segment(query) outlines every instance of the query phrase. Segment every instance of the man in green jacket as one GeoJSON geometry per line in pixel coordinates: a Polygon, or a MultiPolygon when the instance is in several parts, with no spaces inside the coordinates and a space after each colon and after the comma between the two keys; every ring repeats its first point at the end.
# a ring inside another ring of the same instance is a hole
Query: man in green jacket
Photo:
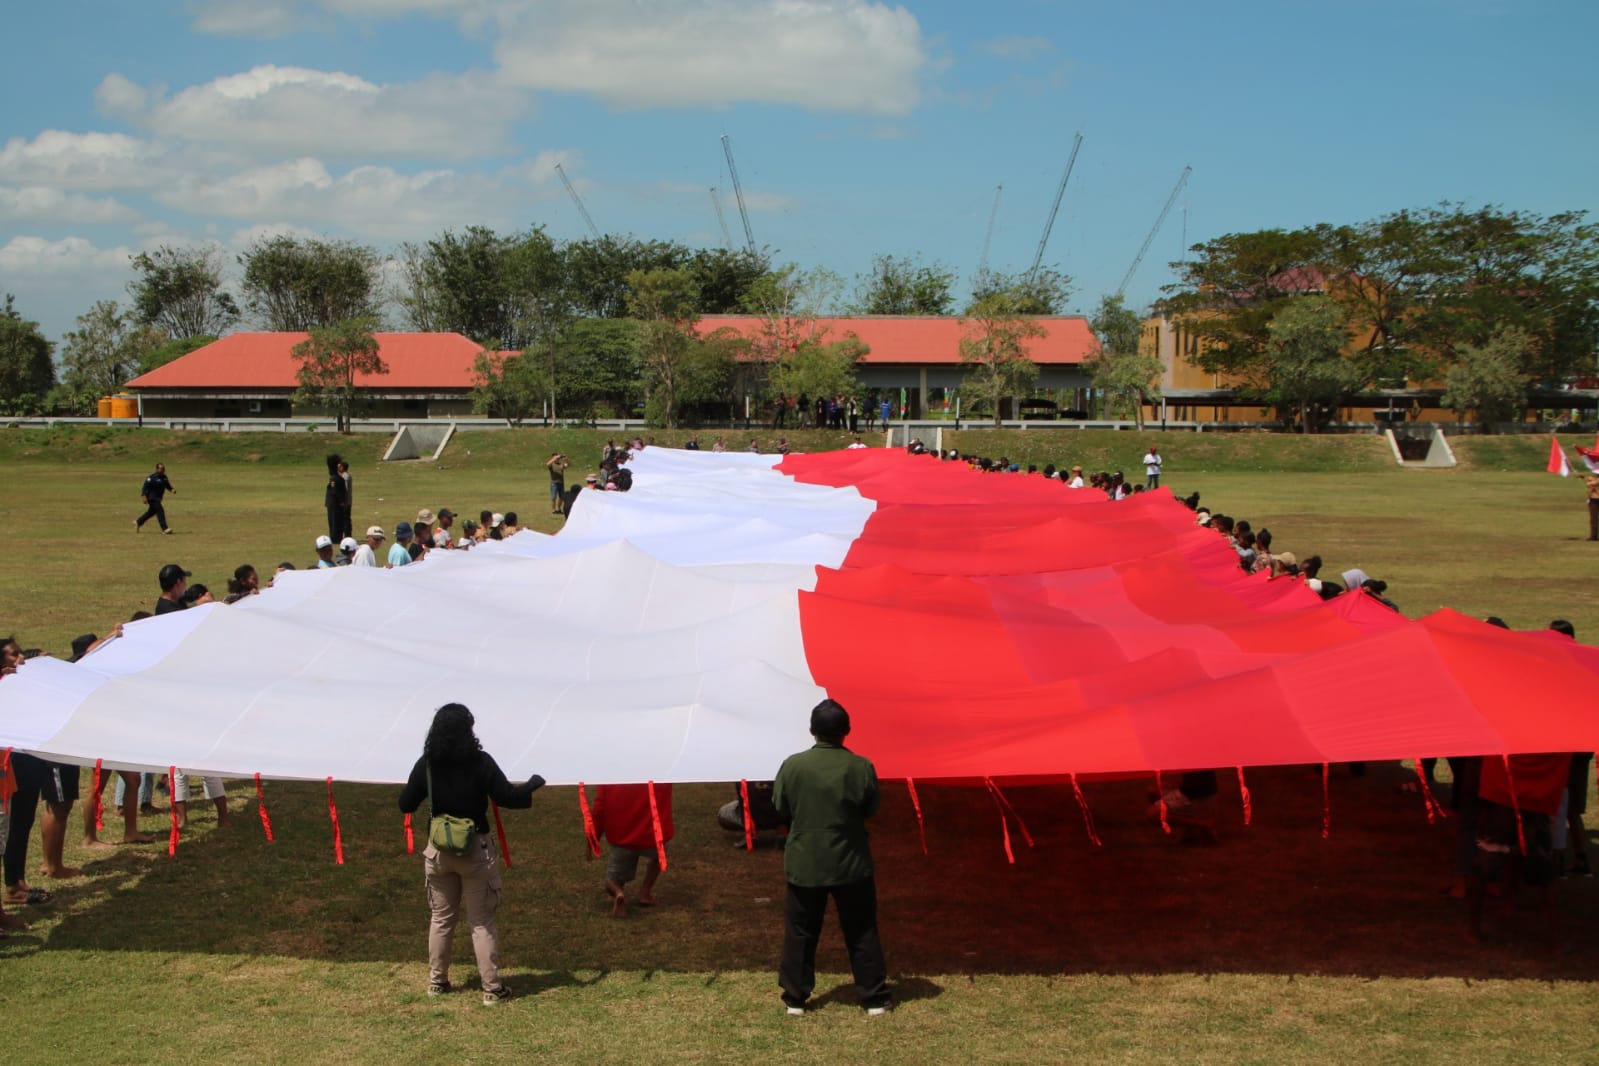
{"type": "Polygon", "coordinates": [[[802,1015],[815,984],[815,954],[829,895],[835,900],[860,1000],[869,1015],[882,1015],[889,1007],[886,965],[877,930],[875,879],[866,822],[878,810],[880,795],[873,763],[842,746],[850,728],[848,712],[834,700],[824,699],[811,712],[810,731],[817,744],[784,760],[773,785],[773,803],[790,828],[785,850],[785,934],[778,976],[788,1014],[802,1015]]]}

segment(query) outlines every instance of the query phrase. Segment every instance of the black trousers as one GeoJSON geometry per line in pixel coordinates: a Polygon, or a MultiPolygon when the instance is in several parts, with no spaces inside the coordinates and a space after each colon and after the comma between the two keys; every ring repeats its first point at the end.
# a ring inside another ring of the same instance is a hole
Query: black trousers
{"type": "Polygon", "coordinates": [[[26,881],[26,863],[30,837],[34,826],[41,791],[50,777],[50,765],[43,760],[27,753],[13,752],[12,765],[18,787],[10,799],[9,820],[4,846],[3,867],[4,883],[9,886],[26,881]]]}
{"type": "Polygon", "coordinates": [[[886,1005],[888,998],[886,964],[878,933],[875,879],[870,877],[850,884],[820,887],[786,886],[784,941],[778,975],[784,1003],[790,1006],[804,1006],[814,989],[816,952],[829,895],[836,902],[839,919],[861,1003],[866,1007],[886,1005]]]}
{"type": "Polygon", "coordinates": [[[328,535],[336,547],[344,535],[341,509],[336,505],[326,507],[328,535]]]}
{"type": "Polygon", "coordinates": [[[342,506],[339,510],[339,519],[341,530],[338,536],[334,538],[336,542],[344,538],[353,537],[352,507],[342,506]]]}
{"type": "Polygon", "coordinates": [[[167,520],[164,511],[164,507],[160,501],[151,502],[147,501],[148,506],[146,511],[137,519],[137,525],[140,527],[153,516],[158,522],[160,528],[164,530],[168,528],[167,520]]]}

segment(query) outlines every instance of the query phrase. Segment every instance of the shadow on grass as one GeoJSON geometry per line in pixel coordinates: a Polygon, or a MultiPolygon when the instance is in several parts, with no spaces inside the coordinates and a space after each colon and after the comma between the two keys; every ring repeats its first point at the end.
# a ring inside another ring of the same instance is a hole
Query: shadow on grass
{"type": "MultiPolygon", "coordinates": [[[[1420,798],[1400,791],[1415,775],[1397,766],[1374,766],[1364,778],[1334,767],[1329,784],[1330,832],[1325,840],[1320,770],[1287,767],[1248,772],[1254,823],[1244,826],[1236,776],[1224,772],[1218,846],[1184,847],[1144,818],[1146,780],[1084,784],[1101,847],[1091,843],[1069,785],[1004,788],[1034,843],[1009,820],[1015,863],[1007,863],[997,806],[977,788],[919,786],[928,853],[922,854],[917,819],[902,783],[888,782],[874,834],[882,936],[893,975],[1243,973],[1599,980],[1599,879],[1566,879],[1557,884],[1561,944],[1553,944],[1530,908],[1491,925],[1486,944],[1465,941],[1465,903],[1447,897],[1457,822],[1428,823],[1420,798]]],[[[427,920],[419,855],[407,856],[391,787],[338,787],[346,864],[334,865],[325,791],[320,785],[276,784],[268,792],[277,843],[265,843],[253,805],[225,831],[203,820],[170,860],[163,849],[123,849],[93,867],[94,877],[58,891],[56,904],[26,915],[37,927],[0,943],[0,955],[37,950],[178,952],[422,964],[427,920]]],[[[782,851],[768,848],[745,854],[714,823],[728,787],[679,785],[669,866],[657,889],[660,906],[613,920],[601,888],[603,864],[586,856],[574,788],[548,788],[530,811],[504,813],[514,865],[505,872],[499,920],[504,965],[550,972],[522,993],[596,973],[775,971],[782,919],[782,851]]],[[[849,972],[835,919],[828,918],[817,962],[822,973],[849,972]]],[[[939,994],[931,980],[899,978],[900,998],[939,994]]],[[[470,937],[461,929],[456,955],[470,960],[470,937]]]]}

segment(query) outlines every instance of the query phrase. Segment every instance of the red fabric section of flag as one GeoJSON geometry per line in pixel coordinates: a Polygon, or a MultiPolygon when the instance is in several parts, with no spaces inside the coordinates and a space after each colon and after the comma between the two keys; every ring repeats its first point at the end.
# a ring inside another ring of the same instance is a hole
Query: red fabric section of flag
{"type": "Polygon", "coordinates": [[[404,833],[406,844],[406,851],[408,855],[414,854],[414,838],[413,819],[411,813],[406,813],[404,817],[404,833]]]}
{"type": "Polygon", "coordinates": [[[598,857],[601,853],[599,839],[583,782],[577,784],[579,805],[585,833],[586,842],[591,856],[598,857]]]}
{"type": "Polygon", "coordinates": [[[802,637],[812,678],[853,713],[850,747],[873,761],[882,779],[1065,779],[1070,775],[1405,759],[1424,749],[1443,756],[1499,752],[1584,751],[1599,747],[1599,718],[1573,706],[1568,694],[1599,690],[1599,648],[1497,629],[1447,609],[1412,621],[1365,595],[1323,601],[1298,580],[1243,574],[1235,551],[1162,489],[1117,502],[1037,476],[977,474],[964,465],[880,448],[785,457],[778,471],[807,484],[854,488],[877,505],[838,568],[819,568],[814,589],[800,593],[802,637]]]}
{"type": "Polygon", "coordinates": [[[1243,813],[1243,822],[1246,827],[1250,825],[1252,820],[1252,797],[1245,779],[1244,769],[1241,765],[1236,768],[1243,813]]]}
{"type": "Polygon", "coordinates": [[[750,809],[748,783],[747,779],[740,779],[740,804],[741,808],[746,850],[750,852],[754,851],[755,835],[755,827],[752,813],[750,809]]]}
{"type": "MultiPolygon", "coordinates": [[[[168,851],[169,857],[175,857],[180,834],[177,805],[176,772],[175,766],[170,766],[168,783],[169,789],[169,803],[170,825],[168,851]]],[[[131,801],[137,803],[136,795],[131,801]]]]}
{"type": "Polygon", "coordinates": [[[9,815],[10,801],[15,789],[15,782],[11,767],[11,757],[14,749],[8,747],[0,758],[0,807],[9,815]]]}
{"type": "Polygon", "coordinates": [[[96,758],[93,781],[93,819],[97,833],[104,830],[104,826],[102,789],[104,784],[103,771],[103,759],[96,758]]]}
{"type": "Polygon", "coordinates": [[[663,834],[662,819],[659,805],[657,800],[656,785],[652,780],[646,783],[651,821],[657,858],[662,872],[667,871],[667,857],[665,847],[666,838],[663,834]]]}
{"type": "Polygon", "coordinates": [[[512,862],[508,847],[507,837],[504,829],[500,811],[496,803],[491,800],[491,807],[504,866],[508,868],[512,867],[512,862]]]}
{"type": "Polygon", "coordinates": [[[258,811],[266,840],[270,843],[275,840],[265,799],[261,773],[257,772],[254,776],[255,785],[258,802],[258,811]]]}
{"type": "Polygon", "coordinates": [[[914,780],[908,777],[906,781],[910,798],[912,802],[917,822],[921,848],[924,855],[930,854],[927,845],[922,811],[914,780]]]}
{"type": "Polygon", "coordinates": [[[333,779],[330,775],[326,780],[328,800],[328,807],[333,830],[335,856],[336,864],[344,865],[344,853],[342,841],[342,833],[336,807],[333,786],[333,779]]]}
{"type": "Polygon", "coordinates": [[[1086,831],[1091,842],[1097,847],[1103,846],[1100,838],[1097,833],[1090,811],[1076,774],[1072,774],[1070,778],[1075,798],[1083,818],[1086,831]]]}

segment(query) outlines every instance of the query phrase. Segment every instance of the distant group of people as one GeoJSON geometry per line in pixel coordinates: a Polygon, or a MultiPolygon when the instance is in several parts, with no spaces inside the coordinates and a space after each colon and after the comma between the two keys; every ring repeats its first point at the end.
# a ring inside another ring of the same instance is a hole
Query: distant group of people
{"type": "Polygon", "coordinates": [[[780,392],[773,404],[770,424],[772,429],[803,428],[846,430],[850,432],[871,431],[879,425],[886,430],[891,417],[894,402],[886,396],[863,399],[842,393],[812,397],[804,393],[796,395],[780,392]]]}

